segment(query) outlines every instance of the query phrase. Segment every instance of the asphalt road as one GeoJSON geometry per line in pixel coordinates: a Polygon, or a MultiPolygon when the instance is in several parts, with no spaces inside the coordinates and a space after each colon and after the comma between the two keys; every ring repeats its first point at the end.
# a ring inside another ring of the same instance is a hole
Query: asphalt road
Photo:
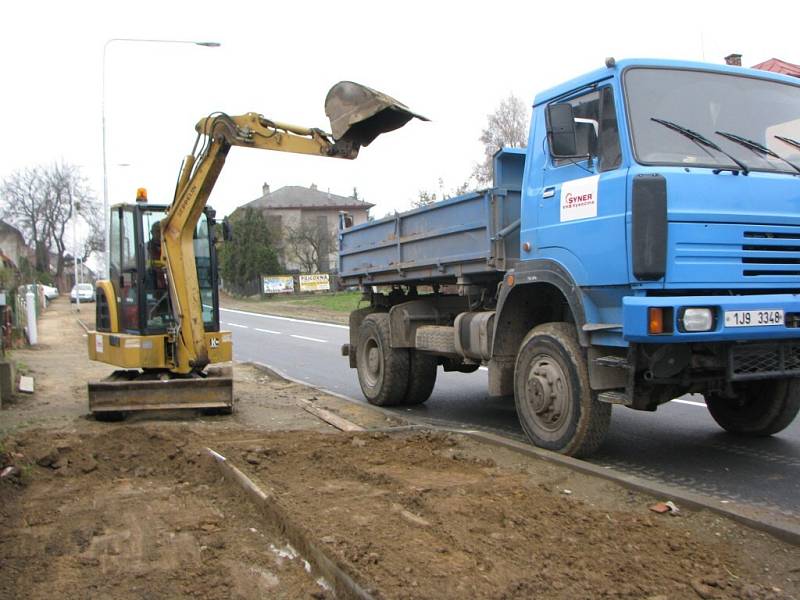
{"type": "MultiPolygon", "coordinates": [[[[615,406],[607,440],[591,462],[712,496],[726,503],[748,504],[794,517],[800,517],[800,418],[778,435],[769,438],[745,439],[726,434],[710,417],[700,396],[681,398],[659,408],[656,413],[645,413],[615,406]]],[[[347,358],[340,356],[340,346],[348,341],[347,326],[221,309],[222,325],[233,332],[235,360],[263,363],[291,377],[364,403],[355,371],[348,367],[347,358]]],[[[487,374],[483,369],[471,374],[444,373],[440,368],[433,396],[420,407],[396,409],[433,423],[460,426],[496,432],[524,440],[511,399],[493,399],[486,396],[487,374]]]]}

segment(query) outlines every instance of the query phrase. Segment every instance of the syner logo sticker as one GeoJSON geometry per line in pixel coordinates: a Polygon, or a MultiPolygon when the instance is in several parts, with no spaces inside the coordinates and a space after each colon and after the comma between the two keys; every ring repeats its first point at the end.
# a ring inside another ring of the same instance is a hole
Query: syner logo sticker
{"type": "Polygon", "coordinates": [[[561,187],[560,220],[562,222],[589,218],[597,216],[598,190],[599,175],[564,182],[561,187]]]}

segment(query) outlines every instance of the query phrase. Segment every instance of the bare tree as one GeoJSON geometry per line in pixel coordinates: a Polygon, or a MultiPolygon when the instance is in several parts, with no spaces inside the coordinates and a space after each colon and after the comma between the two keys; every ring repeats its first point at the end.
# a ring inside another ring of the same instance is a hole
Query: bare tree
{"type": "Polygon", "coordinates": [[[419,190],[418,197],[411,202],[412,207],[415,208],[426,206],[440,199],[445,199],[464,194],[470,186],[471,178],[467,180],[457,187],[449,190],[445,186],[444,180],[441,176],[438,180],[438,192],[432,192],[428,190],[419,190]]]}
{"type": "Polygon", "coordinates": [[[49,270],[49,248],[50,240],[45,217],[47,205],[46,179],[42,168],[38,166],[18,170],[14,172],[4,180],[0,189],[0,203],[2,201],[3,217],[20,228],[26,241],[35,251],[35,269],[44,272],[49,270]]]}
{"type": "Polygon", "coordinates": [[[487,126],[483,129],[479,139],[484,146],[484,158],[482,162],[474,166],[473,177],[481,184],[487,184],[491,183],[493,176],[492,158],[497,151],[504,147],[514,147],[521,148],[527,146],[527,139],[529,120],[529,112],[523,101],[511,94],[503,100],[495,111],[488,116],[487,126]]]}
{"type": "Polygon", "coordinates": [[[437,201],[437,196],[436,192],[431,192],[427,190],[419,190],[417,199],[412,200],[411,204],[413,208],[417,208],[431,204],[437,201]]]}
{"type": "Polygon", "coordinates": [[[0,191],[0,201],[5,217],[20,228],[28,243],[35,248],[36,259],[35,264],[36,270],[43,273],[50,273],[50,252],[54,251],[56,258],[55,278],[58,283],[63,281],[67,250],[72,237],[71,222],[79,217],[87,224],[90,232],[83,259],[102,248],[104,222],[98,210],[98,205],[77,166],[61,163],[45,167],[39,166],[16,171],[3,181],[0,191]]]}
{"type": "Polygon", "coordinates": [[[327,227],[314,222],[302,220],[296,227],[288,227],[283,237],[285,249],[290,259],[298,263],[303,271],[308,273],[325,272],[329,270],[328,258],[330,253],[335,247],[335,234],[327,227]]]}
{"type": "Polygon", "coordinates": [[[56,281],[63,282],[65,263],[68,246],[74,243],[72,236],[72,227],[68,227],[74,219],[78,219],[78,213],[84,205],[89,203],[91,195],[85,180],[81,175],[77,167],[63,163],[54,165],[44,171],[46,186],[47,199],[45,203],[45,225],[48,231],[56,256],[56,281]]]}
{"type": "Polygon", "coordinates": [[[84,201],[80,203],[76,210],[79,218],[83,220],[88,229],[88,233],[83,243],[81,261],[84,262],[93,254],[103,254],[105,249],[104,245],[105,233],[105,222],[108,217],[104,214],[101,202],[92,196],[88,196],[84,201]]]}

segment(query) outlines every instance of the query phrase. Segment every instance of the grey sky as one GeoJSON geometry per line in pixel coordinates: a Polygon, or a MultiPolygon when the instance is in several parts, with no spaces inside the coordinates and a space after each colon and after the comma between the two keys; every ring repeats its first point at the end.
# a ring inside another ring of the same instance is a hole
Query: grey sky
{"type": "Polygon", "coordinates": [[[603,65],[604,56],[677,58],[721,62],[726,53],[741,52],[747,66],[774,56],[800,63],[796,31],[799,11],[795,2],[771,2],[768,15],[759,16],[756,3],[720,2],[560,2],[394,2],[169,2],[44,2],[5,2],[0,43],[4,143],[0,148],[0,178],[18,168],[61,159],[81,166],[99,196],[102,191],[101,148],[101,66],[103,43],[116,37],[210,40],[224,44],[216,49],[184,45],[116,43],[109,45],[106,63],[106,98],[110,202],[134,201],[136,187],[147,186],[152,202],[170,202],[181,158],[192,149],[195,121],[218,109],[233,114],[255,111],[273,119],[329,129],[322,105],[329,86],[342,79],[354,80],[386,92],[432,119],[431,123],[412,122],[406,128],[381,137],[352,162],[240,149],[233,149],[210,202],[222,215],[259,195],[264,180],[273,187],[315,184],[347,196],[356,185],[362,197],[377,205],[374,215],[407,208],[419,189],[436,190],[440,176],[449,189],[462,182],[482,153],[477,139],[487,114],[511,91],[530,104],[536,91],[603,65]]]}

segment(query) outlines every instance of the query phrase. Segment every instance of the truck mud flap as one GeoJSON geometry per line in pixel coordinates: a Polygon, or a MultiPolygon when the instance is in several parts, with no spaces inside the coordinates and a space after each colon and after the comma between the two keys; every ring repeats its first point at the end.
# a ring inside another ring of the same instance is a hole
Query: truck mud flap
{"type": "Polygon", "coordinates": [[[109,377],[102,380],[89,382],[88,386],[89,408],[92,413],[150,410],[181,409],[233,409],[233,380],[230,371],[214,372],[203,378],[174,378],[165,380],[136,378],[136,372],[126,371],[117,371],[109,377]]]}

